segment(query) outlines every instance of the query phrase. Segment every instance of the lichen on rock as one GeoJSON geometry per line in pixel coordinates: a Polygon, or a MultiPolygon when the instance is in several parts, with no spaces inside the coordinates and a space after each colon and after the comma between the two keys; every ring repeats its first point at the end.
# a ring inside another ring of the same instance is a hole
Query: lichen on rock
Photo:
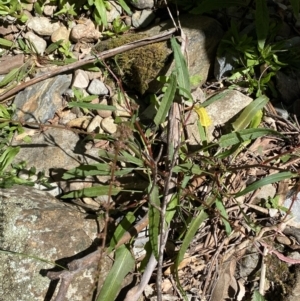
{"type": "MultiPolygon", "coordinates": [[[[128,87],[134,89],[143,95],[148,90],[149,84],[155,80],[165,66],[168,58],[171,52],[167,45],[167,42],[158,42],[134,49],[115,56],[111,61],[113,70],[122,80],[128,87]]],[[[102,41],[94,47],[95,52],[100,52],[118,47],[127,43],[132,42],[147,37],[145,34],[128,34],[105,41],[102,41]]]]}

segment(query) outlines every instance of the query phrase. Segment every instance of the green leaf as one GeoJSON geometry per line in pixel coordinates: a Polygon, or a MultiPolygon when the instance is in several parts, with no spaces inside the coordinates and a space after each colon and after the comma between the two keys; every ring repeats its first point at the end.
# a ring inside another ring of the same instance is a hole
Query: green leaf
{"type": "Polygon", "coordinates": [[[114,301],[121,288],[122,283],[126,275],[133,270],[135,261],[130,251],[124,245],[116,250],[116,255],[114,263],[112,268],[107,276],[99,294],[96,301],[114,301]]]}
{"type": "Polygon", "coordinates": [[[6,86],[8,84],[16,79],[19,71],[19,68],[15,68],[13,69],[4,77],[0,83],[0,87],[6,86]]]}
{"type": "Polygon", "coordinates": [[[4,172],[6,169],[11,163],[20,150],[20,147],[15,147],[9,146],[2,154],[0,157],[0,174],[4,172]]]}
{"type": "Polygon", "coordinates": [[[133,213],[132,212],[128,212],[118,225],[115,231],[114,232],[112,239],[111,239],[109,248],[106,253],[110,253],[117,244],[124,234],[127,231],[131,228],[134,221],[135,221],[135,217],[133,213]]]}
{"type": "Polygon", "coordinates": [[[288,172],[281,172],[279,173],[273,174],[266,177],[253,183],[246,188],[235,195],[235,197],[238,197],[246,194],[250,192],[258,189],[266,185],[271,184],[287,179],[294,177],[298,176],[297,175],[296,173],[288,172]]]}
{"type": "Polygon", "coordinates": [[[166,117],[173,102],[177,86],[176,75],[172,73],[169,79],[169,83],[166,91],[163,96],[160,106],[154,119],[154,122],[157,126],[164,122],[165,122],[166,117]]]}
{"type": "Polygon", "coordinates": [[[86,109],[98,110],[102,110],[115,111],[117,107],[113,106],[98,104],[94,104],[83,102],[69,102],[68,104],[70,108],[74,107],[78,107],[86,109]]]}
{"type": "Polygon", "coordinates": [[[150,185],[148,189],[151,190],[149,196],[150,200],[149,207],[149,240],[151,245],[152,251],[156,259],[158,260],[158,241],[159,237],[160,221],[160,211],[153,206],[152,204],[157,205],[155,206],[160,207],[159,192],[157,185],[153,184],[154,185],[153,189],[151,182],[150,185]]]}
{"type": "Polygon", "coordinates": [[[123,9],[125,10],[128,15],[132,15],[132,13],[129,7],[124,0],[118,0],[118,2],[123,9]]]}
{"type": "Polygon", "coordinates": [[[107,20],[106,8],[103,0],[97,0],[93,2],[95,3],[94,4],[96,8],[96,12],[99,14],[101,21],[101,22],[104,26],[105,27],[109,26],[108,25],[107,20]]]}
{"type": "MultiPolygon", "coordinates": [[[[177,78],[179,87],[186,89],[189,93],[191,89],[190,86],[190,80],[189,73],[186,61],[181,51],[181,49],[175,38],[171,38],[171,44],[174,54],[175,64],[176,68],[175,70],[177,74],[177,78]]],[[[180,94],[185,97],[189,99],[189,95],[181,90],[180,89],[180,94]]]]}
{"type": "Polygon", "coordinates": [[[254,129],[252,128],[248,128],[250,129],[245,129],[240,131],[231,133],[226,135],[223,135],[219,140],[219,145],[222,147],[226,147],[241,143],[248,140],[252,140],[265,135],[277,135],[283,137],[285,137],[283,135],[276,131],[270,129],[264,128],[258,128],[254,129]]]}
{"type": "Polygon", "coordinates": [[[251,301],[268,301],[258,292],[260,291],[254,291],[253,295],[252,296],[251,301]]]}
{"type": "Polygon", "coordinates": [[[117,195],[122,189],[121,187],[117,187],[113,186],[114,187],[106,186],[92,186],[94,187],[83,188],[85,189],[74,191],[72,191],[61,197],[64,198],[73,198],[90,197],[94,197],[104,195],[108,195],[109,193],[112,195],[117,195]]]}
{"type": "Polygon", "coordinates": [[[230,225],[228,221],[228,215],[226,211],[226,209],[221,199],[217,198],[216,199],[216,206],[219,211],[221,215],[221,219],[225,227],[225,230],[228,237],[231,234],[232,230],[230,225]]]}
{"type": "Polygon", "coordinates": [[[14,46],[14,42],[11,41],[3,38],[0,38],[0,45],[5,47],[9,47],[9,48],[14,46]]]}
{"type": "Polygon", "coordinates": [[[199,175],[204,173],[204,170],[200,169],[199,166],[199,165],[189,162],[188,163],[184,163],[176,166],[172,169],[172,172],[178,173],[181,172],[187,173],[188,172],[195,175],[199,175]]]}
{"type": "Polygon", "coordinates": [[[215,1],[209,0],[205,0],[200,3],[199,3],[197,7],[191,10],[190,12],[194,14],[202,14],[206,12],[208,12],[212,10],[218,10],[221,8],[225,8],[233,6],[246,6],[248,5],[248,1],[242,0],[213,0],[215,1]]]}
{"type": "Polygon", "coordinates": [[[236,132],[237,131],[242,130],[246,128],[255,116],[258,111],[260,110],[268,103],[269,99],[265,96],[260,96],[262,97],[257,98],[246,107],[237,119],[232,125],[236,132]]]}
{"type": "Polygon", "coordinates": [[[266,0],[256,0],[255,23],[256,32],[258,41],[258,45],[260,49],[263,49],[268,35],[269,27],[269,14],[266,0]]]}

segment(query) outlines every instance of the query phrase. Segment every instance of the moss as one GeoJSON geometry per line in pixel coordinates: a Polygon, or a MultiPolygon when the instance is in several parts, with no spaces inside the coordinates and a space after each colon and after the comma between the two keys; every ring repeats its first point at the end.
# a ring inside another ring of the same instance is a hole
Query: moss
{"type": "MultiPolygon", "coordinates": [[[[143,94],[148,90],[149,85],[160,73],[165,66],[171,50],[167,46],[167,42],[160,42],[151,44],[116,55],[112,61],[113,70],[122,80],[127,86],[143,94]]],[[[128,34],[116,38],[101,42],[95,46],[95,51],[99,52],[115,48],[125,44],[131,42],[147,37],[145,34],[128,34]]]]}

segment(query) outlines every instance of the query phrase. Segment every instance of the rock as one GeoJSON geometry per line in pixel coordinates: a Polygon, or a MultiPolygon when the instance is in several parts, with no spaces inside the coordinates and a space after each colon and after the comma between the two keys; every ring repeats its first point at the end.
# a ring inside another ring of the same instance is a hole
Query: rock
{"type": "Polygon", "coordinates": [[[138,9],[150,9],[154,7],[154,0],[129,0],[129,3],[133,6],[138,9]]]}
{"type": "Polygon", "coordinates": [[[142,11],[136,11],[132,16],[132,26],[136,28],[142,28],[146,27],[155,19],[155,15],[153,11],[151,10],[144,10],[142,11]]]}
{"type": "Polygon", "coordinates": [[[114,116],[119,117],[130,117],[131,115],[128,109],[126,109],[126,107],[125,102],[123,97],[119,100],[118,99],[118,95],[114,95],[112,98],[112,105],[116,107],[116,109],[114,112],[113,110],[114,116]],[[119,102],[120,100],[121,104],[119,104],[119,102]]]}
{"type": "MultiPolygon", "coordinates": [[[[48,270],[53,268],[57,271],[63,270],[50,262],[55,262],[64,267],[73,260],[80,258],[94,251],[97,247],[94,242],[97,236],[99,224],[96,217],[94,219],[76,210],[74,206],[69,205],[58,200],[47,193],[26,186],[15,186],[11,188],[2,190],[0,195],[1,229],[0,245],[2,250],[25,254],[21,257],[17,254],[0,252],[0,276],[1,280],[0,300],[13,301],[19,300],[26,301],[42,301],[56,296],[58,288],[52,286],[50,281],[45,275],[48,270]],[[47,260],[47,262],[41,261],[39,259],[47,260]]],[[[94,266],[79,273],[71,283],[65,300],[80,301],[86,300],[87,296],[93,291],[97,267],[94,266]]],[[[105,256],[101,264],[100,285],[104,281],[113,261],[105,256]]],[[[100,228],[104,226],[100,220],[100,228]]]]}
{"type": "Polygon", "coordinates": [[[77,88],[81,88],[84,89],[88,87],[89,83],[89,77],[87,73],[83,70],[79,69],[74,72],[74,78],[72,86],[77,88]]]}
{"type": "Polygon", "coordinates": [[[60,27],[59,23],[51,23],[49,18],[43,17],[34,17],[27,21],[27,27],[32,30],[36,33],[43,36],[51,36],[52,33],[60,27]]]}
{"type": "Polygon", "coordinates": [[[87,89],[87,92],[93,95],[99,95],[103,96],[108,94],[109,92],[109,91],[102,81],[101,81],[97,79],[93,79],[87,89]]]}
{"type": "Polygon", "coordinates": [[[64,43],[69,41],[69,33],[68,29],[64,26],[62,26],[60,27],[52,33],[51,37],[51,41],[54,42],[56,42],[60,40],[63,40],[64,43]]]}
{"type": "Polygon", "coordinates": [[[21,67],[24,63],[24,54],[18,54],[20,55],[9,56],[5,56],[5,55],[0,58],[1,63],[0,66],[0,74],[4,74],[9,73],[12,69],[21,67]]]}
{"type": "Polygon", "coordinates": [[[62,101],[61,96],[69,87],[71,83],[71,75],[58,75],[58,76],[45,80],[39,83],[33,85],[27,88],[16,96],[14,103],[16,107],[16,112],[15,117],[21,120],[29,122],[37,122],[46,123],[50,119],[52,119],[56,111],[62,107],[62,101]]]}
{"type": "Polygon", "coordinates": [[[110,117],[106,118],[104,118],[101,123],[101,126],[103,130],[110,134],[112,134],[116,132],[117,130],[117,126],[114,122],[114,120],[110,117]]]}
{"type": "Polygon", "coordinates": [[[44,52],[47,46],[47,45],[46,41],[38,36],[32,32],[28,32],[25,34],[25,38],[29,40],[34,46],[37,53],[42,55],[44,52]]]}
{"type": "MultiPolygon", "coordinates": [[[[110,117],[112,115],[112,111],[106,110],[97,110],[97,113],[100,117],[105,118],[110,117]]],[[[99,103],[99,104],[107,106],[105,105],[108,105],[107,100],[107,99],[106,98],[102,99],[99,103]]]]}
{"type": "Polygon", "coordinates": [[[13,145],[20,145],[21,147],[20,151],[15,158],[16,162],[27,161],[27,168],[35,167],[37,171],[45,171],[45,175],[49,176],[49,168],[51,171],[51,175],[60,172],[79,166],[80,160],[88,160],[84,157],[85,151],[84,142],[80,142],[78,135],[71,131],[62,129],[52,128],[47,128],[43,133],[39,133],[31,137],[31,143],[26,143],[22,141],[13,141],[13,145]]]}
{"type": "Polygon", "coordinates": [[[53,16],[53,15],[57,8],[57,6],[53,5],[45,5],[44,8],[43,12],[45,16],[51,16],[49,17],[53,16]]]}
{"type": "MultiPolygon", "coordinates": [[[[192,84],[192,88],[196,88],[198,86],[203,84],[207,79],[208,74],[214,60],[217,47],[223,35],[223,31],[219,23],[214,19],[204,16],[185,14],[187,15],[181,15],[180,19],[183,30],[187,36],[187,46],[190,76],[197,76],[201,78],[200,83],[192,84]]],[[[154,35],[173,27],[173,23],[170,21],[158,25],[144,32],[150,35],[154,35]]],[[[172,65],[168,70],[172,70],[172,65]]]]}
{"type": "Polygon", "coordinates": [[[107,21],[108,23],[112,23],[115,19],[120,17],[122,12],[122,7],[116,3],[112,1],[108,2],[109,6],[110,6],[109,9],[106,14],[107,14],[107,21]]]}
{"type": "Polygon", "coordinates": [[[4,24],[0,26],[0,36],[3,37],[12,33],[16,33],[19,32],[18,28],[14,25],[6,24],[4,24]]]}
{"type": "Polygon", "coordinates": [[[87,128],[87,132],[91,133],[95,132],[96,133],[103,133],[103,128],[102,130],[101,125],[102,117],[101,117],[98,115],[96,115],[92,120],[88,126],[87,128]]]}
{"type": "MultiPolygon", "coordinates": [[[[215,126],[219,125],[223,125],[225,123],[237,114],[244,108],[251,103],[252,99],[238,91],[232,90],[226,90],[218,94],[218,99],[211,104],[205,108],[209,117],[210,117],[212,121],[212,125],[206,128],[208,139],[209,141],[213,140],[213,133],[215,126]]],[[[197,123],[199,119],[198,114],[194,111],[185,113],[187,120],[186,132],[187,132],[188,143],[191,148],[196,148],[201,145],[201,141],[197,123]]]]}
{"type": "Polygon", "coordinates": [[[87,19],[84,24],[78,24],[72,28],[70,35],[70,39],[75,42],[83,41],[88,42],[94,42],[98,40],[101,36],[101,33],[97,30],[96,29],[94,24],[91,20],[87,19]]]}

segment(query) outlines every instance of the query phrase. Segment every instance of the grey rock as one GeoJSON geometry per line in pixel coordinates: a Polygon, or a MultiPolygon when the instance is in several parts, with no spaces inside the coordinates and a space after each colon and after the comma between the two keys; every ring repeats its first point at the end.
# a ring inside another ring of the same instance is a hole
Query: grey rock
{"type": "Polygon", "coordinates": [[[44,171],[48,177],[50,168],[53,172],[71,169],[78,166],[81,160],[83,161],[83,157],[85,150],[83,142],[79,142],[79,136],[72,132],[63,129],[49,128],[42,133],[37,134],[31,137],[31,143],[27,143],[20,141],[14,141],[12,145],[20,145],[21,147],[20,151],[16,157],[16,162],[25,161],[27,162],[27,168],[36,167],[37,172],[44,171]]]}
{"type": "Polygon", "coordinates": [[[31,122],[39,122],[44,123],[53,118],[56,111],[62,107],[62,101],[61,96],[69,87],[71,83],[71,75],[60,75],[55,77],[54,77],[33,85],[27,88],[16,96],[14,103],[16,106],[16,117],[20,120],[31,122]]]}
{"type": "Polygon", "coordinates": [[[79,69],[74,72],[74,78],[72,86],[77,88],[81,88],[83,89],[88,87],[89,83],[89,77],[87,73],[83,70],[79,69]]]}
{"type": "MultiPolygon", "coordinates": [[[[112,111],[106,110],[97,110],[98,115],[103,118],[106,118],[111,116],[112,115],[112,111]]],[[[108,106],[107,99],[106,98],[102,99],[99,103],[99,104],[104,105],[106,106],[107,104],[108,106]]]]}
{"type": "MultiPolygon", "coordinates": [[[[209,117],[211,118],[212,124],[206,128],[207,134],[209,141],[213,140],[213,133],[215,126],[224,124],[233,117],[237,114],[250,103],[252,99],[238,91],[231,90],[227,90],[218,94],[218,99],[211,104],[205,108],[209,117]]],[[[194,111],[186,113],[187,123],[186,129],[189,147],[193,148],[197,148],[201,144],[200,133],[199,135],[198,125],[199,115],[194,111]]]]}
{"type": "Polygon", "coordinates": [[[155,19],[155,15],[153,11],[151,10],[146,10],[146,9],[142,11],[136,11],[132,16],[132,26],[136,28],[142,28],[146,27],[155,19]]]}
{"type": "Polygon", "coordinates": [[[28,32],[25,34],[25,38],[29,40],[34,46],[38,54],[43,54],[47,46],[47,45],[46,41],[32,32],[28,32]]]}
{"type": "Polygon", "coordinates": [[[27,21],[27,27],[34,31],[36,33],[43,36],[49,36],[56,30],[60,27],[59,23],[51,23],[50,19],[45,17],[34,17],[27,21]]]}
{"type": "Polygon", "coordinates": [[[138,9],[150,9],[154,7],[154,0],[130,0],[129,3],[133,6],[138,9]]]}
{"type": "MultiPolygon", "coordinates": [[[[95,219],[87,218],[86,214],[81,213],[73,206],[63,203],[50,195],[30,187],[20,186],[14,186],[13,188],[0,190],[0,202],[1,224],[0,249],[17,253],[6,253],[0,252],[0,275],[1,281],[0,300],[13,301],[44,301],[47,294],[49,299],[50,279],[41,275],[54,267],[54,261],[63,266],[72,261],[90,253],[98,231],[98,223],[95,219]],[[18,253],[25,254],[19,257],[18,253]],[[45,262],[38,259],[43,259],[49,262],[45,262]]],[[[93,290],[97,267],[93,266],[79,273],[71,283],[65,300],[75,301],[92,300],[87,298],[93,290]]],[[[105,256],[101,264],[100,285],[104,281],[113,261],[105,256]]],[[[55,289],[53,297],[56,296],[58,288],[55,289]]],[[[101,221],[100,228],[104,227],[101,221]]]]}
{"type": "Polygon", "coordinates": [[[107,12],[107,21],[108,23],[112,23],[115,19],[121,16],[122,11],[122,7],[114,2],[115,1],[111,1],[109,2],[108,2],[110,6],[110,10],[108,11],[107,12]]]}
{"type": "Polygon", "coordinates": [[[45,4],[44,9],[43,11],[44,15],[49,16],[53,16],[54,12],[56,11],[57,7],[56,5],[46,5],[45,4]]]}
{"type": "MultiPolygon", "coordinates": [[[[202,79],[199,83],[192,85],[192,89],[204,83],[207,79],[208,74],[214,60],[217,47],[223,35],[223,31],[219,23],[215,20],[211,18],[203,16],[186,14],[180,17],[182,27],[187,37],[187,47],[189,66],[189,70],[190,76],[198,76],[202,79]]],[[[173,22],[169,21],[145,31],[150,36],[174,27],[172,23],[173,22]]],[[[169,68],[172,69],[173,65],[169,68]]]]}
{"type": "Polygon", "coordinates": [[[93,79],[87,89],[88,93],[92,94],[93,95],[99,95],[103,96],[108,94],[109,92],[109,91],[103,82],[97,79],[93,79]]]}

